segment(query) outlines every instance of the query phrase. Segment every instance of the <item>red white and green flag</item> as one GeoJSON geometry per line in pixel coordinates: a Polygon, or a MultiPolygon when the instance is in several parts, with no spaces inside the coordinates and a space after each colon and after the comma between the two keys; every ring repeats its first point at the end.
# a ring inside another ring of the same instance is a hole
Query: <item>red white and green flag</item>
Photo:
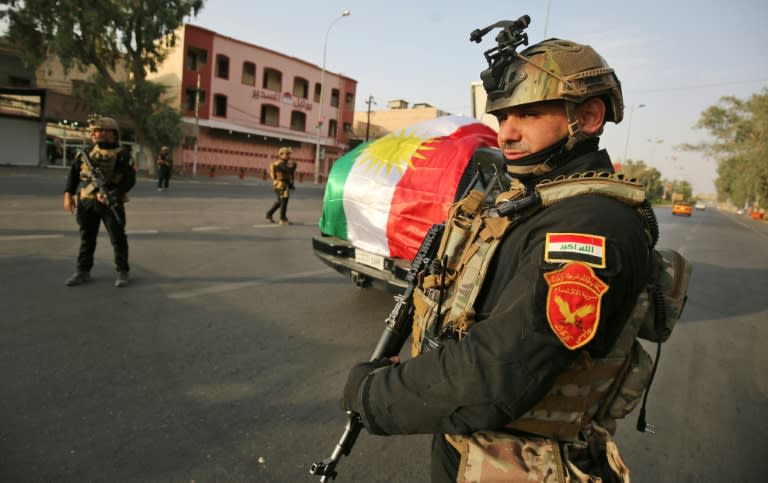
{"type": "Polygon", "coordinates": [[[431,225],[445,220],[448,209],[453,202],[459,182],[475,150],[480,147],[496,146],[497,140],[495,131],[474,119],[458,116],[444,116],[408,127],[357,147],[336,161],[329,175],[324,197],[323,210],[319,225],[323,233],[349,241],[356,247],[376,254],[410,260],[414,257],[424,236],[431,225]]]}

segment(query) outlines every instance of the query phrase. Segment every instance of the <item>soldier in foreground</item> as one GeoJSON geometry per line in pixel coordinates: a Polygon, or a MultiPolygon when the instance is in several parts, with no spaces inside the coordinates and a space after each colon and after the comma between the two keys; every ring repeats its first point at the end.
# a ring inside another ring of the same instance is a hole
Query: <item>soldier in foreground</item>
{"type": "MultiPolygon", "coordinates": [[[[637,340],[641,319],[651,317],[643,294],[651,284],[651,266],[658,229],[641,185],[614,175],[610,156],[597,146],[606,121],[619,123],[624,115],[621,85],[613,70],[593,48],[569,40],[549,39],[517,53],[515,47],[529,44],[523,31],[530,19],[523,17],[515,22],[502,21],[472,35],[476,41],[495,27],[503,27],[498,48],[485,52],[490,67],[481,74],[488,97],[486,111],[499,120],[498,142],[509,182],[488,208],[483,191],[474,191],[451,208],[435,261],[418,276],[413,296],[412,359],[402,362],[394,354],[352,367],[343,394],[343,407],[373,435],[433,434],[431,470],[433,482],[468,481],[629,481],[629,473],[612,438],[616,423],[634,408],[650,381],[652,361],[637,340]]],[[[338,455],[350,451],[343,437],[333,457],[315,465],[310,472],[332,478],[338,455]]],[[[647,430],[643,407],[637,429],[647,430]]]]}
{"type": "Polygon", "coordinates": [[[270,223],[274,223],[272,216],[279,208],[280,214],[280,218],[279,222],[282,226],[291,224],[287,217],[287,208],[290,195],[290,191],[294,189],[294,179],[296,168],[296,163],[290,159],[291,149],[287,147],[281,147],[278,152],[279,159],[272,163],[270,167],[270,176],[273,181],[273,189],[276,195],[276,200],[272,207],[266,212],[265,217],[270,223]]]}
{"type": "Polygon", "coordinates": [[[80,229],[81,240],[76,271],[65,283],[69,286],[80,285],[90,280],[99,228],[102,221],[107,229],[114,252],[114,262],[117,270],[116,287],[125,287],[129,281],[128,243],[125,231],[126,219],[124,203],[127,199],[127,194],[136,183],[135,167],[129,147],[119,145],[119,125],[113,118],[101,117],[92,122],[90,129],[91,144],[77,155],[71,167],[67,178],[64,196],[64,210],[75,213],[80,229]]]}

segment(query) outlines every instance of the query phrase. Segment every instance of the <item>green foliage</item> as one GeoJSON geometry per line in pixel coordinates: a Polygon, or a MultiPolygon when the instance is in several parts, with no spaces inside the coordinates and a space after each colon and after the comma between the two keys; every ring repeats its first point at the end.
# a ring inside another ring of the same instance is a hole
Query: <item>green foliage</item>
{"type": "Polygon", "coordinates": [[[97,112],[120,119],[128,119],[134,126],[138,143],[144,142],[174,145],[180,138],[180,117],[172,115],[160,100],[164,88],[146,80],[148,72],[155,72],[177,40],[174,34],[186,16],[195,16],[203,6],[204,0],[102,0],[0,0],[0,17],[8,21],[8,37],[24,51],[26,61],[33,66],[51,55],[57,55],[66,69],[93,66],[98,73],[85,90],[89,102],[97,112]],[[150,132],[150,129],[161,129],[160,133],[150,132]]]}
{"type": "Polygon", "coordinates": [[[718,161],[718,177],[716,185],[720,199],[729,199],[738,206],[748,203],[764,207],[768,206],[768,87],[761,92],[753,95],[747,101],[730,96],[722,97],[716,105],[703,111],[695,127],[709,131],[709,141],[696,145],[684,145],[686,150],[702,152],[718,161]]]}
{"type": "Polygon", "coordinates": [[[633,178],[645,186],[648,199],[653,203],[662,201],[664,192],[663,183],[660,172],[654,168],[646,166],[643,161],[626,160],[628,161],[622,165],[620,172],[629,178],[633,178]]]}

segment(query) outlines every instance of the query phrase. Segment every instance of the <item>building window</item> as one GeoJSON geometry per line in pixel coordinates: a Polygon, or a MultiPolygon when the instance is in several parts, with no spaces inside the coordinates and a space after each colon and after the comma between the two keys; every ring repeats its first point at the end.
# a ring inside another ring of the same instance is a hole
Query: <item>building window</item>
{"type": "Polygon", "coordinates": [[[337,120],[333,119],[329,121],[328,130],[328,136],[334,138],[337,136],[337,120]]]}
{"type": "Polygon", "coordinates": [[[279,110],[276,106],[265,104],[261,108],[261,115],[260,120],[261,124],[265,125],[274,126],[279,126],[279,110]]]}
{"type": "MultiPolygon", "coordinates": [[[[195,89],[187,89],[185,93],[185,106],[184,106],[187,111],[195,111],[195,98],[198,91],[195,89]]],[[[199,105],[201,106],[205,103],[206,95],[205,91],[201,89],[199,92],[199,105]]]]}
{"type": "Polygon", "coordinates": [[[352,127],[351,123],[344,123],[343,127],[344,131],[345,134],[350,135],[352,134],[352,127]]]}
{"type": "Polygon", "coordinates": [[[203,67],[207,62],[207,52],[206,50],[194,47],[189,47],[187,51],[187,67],[189,70],[196,71],[203,67]]]}
{"type": "Polygon", "coordinates": [[[263,83],[262,87],[266,89],[278,92],[282,90],[282,73],[276,69],[270,68],[264,68],[264,74],[263,83]]]}
{"type": "Polygon", "coordinates": [[[242,80],[242,84],[253,86],[255,85],[255,81],[256,67],[254,63],[250,62],[243,62],[242,80]]]}
{"type": "Polygon", "coordinates": [[[216,76],[220,78],[227,79],[229,78],[229,57],[220,54],[216,56],[216,76]]]}
{"type": "Polygon", "coordinates": [[[347,91],[345,101],[347,106],[353,106],[355,101],[355,98],[354,93],[348,92],[347,91]]]}
{"type": "Polygon", "coordinates": [[[227,113],[227,96],[220,94],[214,94],[214,115],[221,117],[226,117],[227,113]]]}
{"type": "Polygon", "coordinates": [[[320,102],[321,88],[321,84],[319,83],[315,83],[314,96],[314,102],[318,103],[320,102]]]}
{"type": "Polygon", "coordinates": [[[291,111],[291,120],[290,129],[298,131],[306,131],[306,113],[299,111],[291,111]]]}
{"type": "Polygon", "coordinates": [[[338,89],[332,89],[331,94],[330,105],[334,107],[338,107],[339,105],[339,99],[340,93],[338,89]]]}
{"type": "Polygon", "coordinates": [[[294,78],[293,92],[293,96],[299,98],[308,99],[309,83],[307,80],[299,77],[294,78]]]}

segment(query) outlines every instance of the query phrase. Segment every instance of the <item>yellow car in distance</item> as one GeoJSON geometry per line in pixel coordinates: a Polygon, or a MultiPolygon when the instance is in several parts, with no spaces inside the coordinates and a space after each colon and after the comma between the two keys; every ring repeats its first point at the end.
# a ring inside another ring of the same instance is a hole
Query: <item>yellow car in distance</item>
{"type": "Polygon", "coordinates": [[[692,214],[692,207],[690,203],[681,201],[677,201],[673,203],[672,210],[672,214],[678,216],[686,216],[690,217],[692,214]]]}

